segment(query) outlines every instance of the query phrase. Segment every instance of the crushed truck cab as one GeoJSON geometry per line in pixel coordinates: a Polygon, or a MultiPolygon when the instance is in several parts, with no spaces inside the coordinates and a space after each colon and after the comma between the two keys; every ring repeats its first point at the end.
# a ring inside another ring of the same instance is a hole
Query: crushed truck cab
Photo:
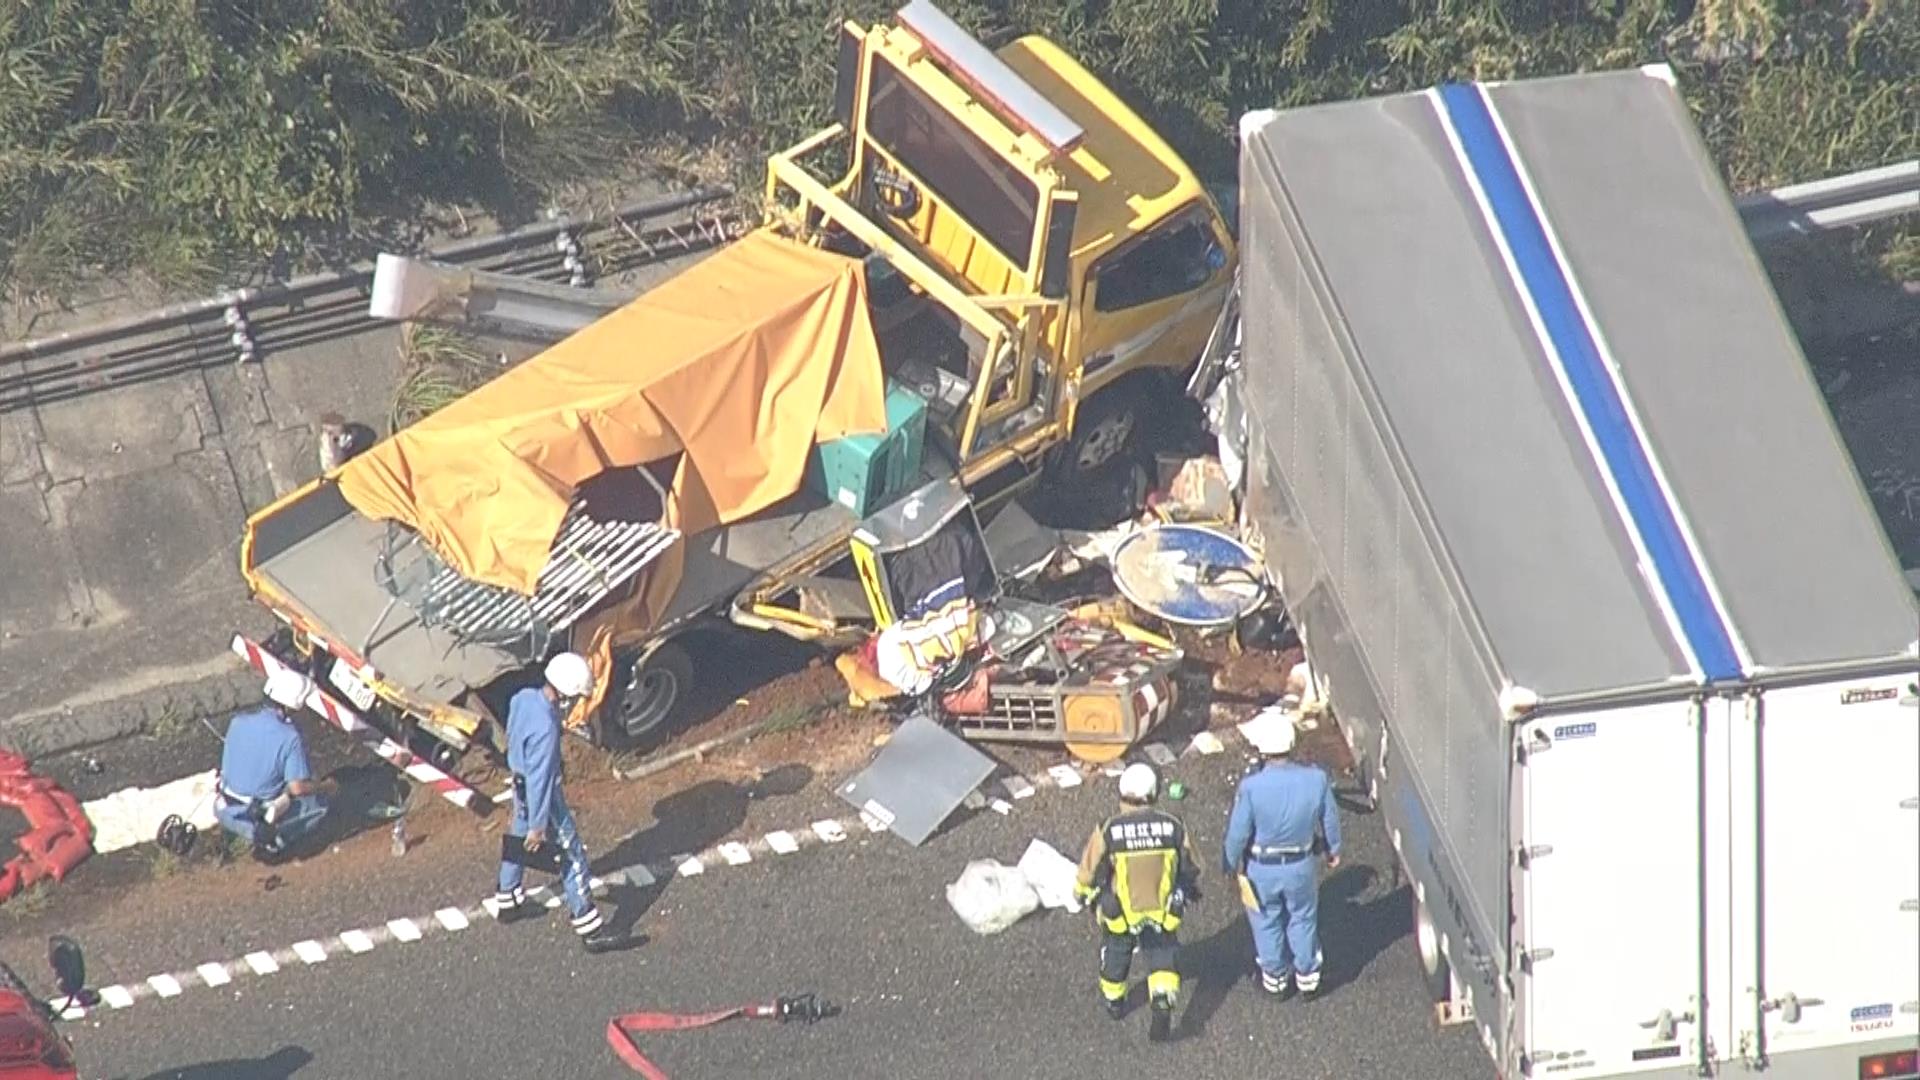
{"type": "Polygon", "coordinates": [[[1219,209],[1187,166],[1130,108],[1054,44],[1029,36],[991,52],[930,4],[915,0],[890,25],[842,28],[832,126],[769,160],[765,223],[753,233],[255,515],[248,523],[241,564],[254,595],[288,627],[280,649],[380,727],[443,760],[491,730],[489,702],[565,647],[593,658],[600,693],[569,718],[576,728],[642,734],[669,720],[694,671],[678,636],[717,620],[821,642],[843,640],[875,622],[849,561],[849,540],[861,521],[923,484],[954,480],[988,513],[1047,475],[1070,491],[1127,464],[1137,418],[1160,388],[1172,393],[1202,348],[1235,270],[1235,245],[1219,209]]]}

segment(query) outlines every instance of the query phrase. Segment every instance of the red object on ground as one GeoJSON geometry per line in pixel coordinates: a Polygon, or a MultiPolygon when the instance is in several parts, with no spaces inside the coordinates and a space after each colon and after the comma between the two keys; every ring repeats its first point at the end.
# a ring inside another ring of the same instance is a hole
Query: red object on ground
{"type": "Polygon", "coordinates": [[[18,809],[27,819],[29,830],[17,839],[18,854],[0,866],[0,903],[42,880],[60,881],[91,854],[93,830],[77,800],[49,779],[32,774],[28,758],[0,750],[0,804],[18,809]]]}
{"type": "Polygon", "coordinates": [[[607,1026],[606,1039],[617,1057],[636,1072],[650,1080],[668,1080],[667,1075],[641,1053],[632,1035],[641,1032],[687,1030],[709,1026],[737,1017],[803,1021],[809,1023],[838,1012],[833,1006],[815,1000],[811,993],[765,1003],[744,1005],[707,1013],[685,1014],[658,1012],[634,1012],[614,1017],[607,1026]]]}

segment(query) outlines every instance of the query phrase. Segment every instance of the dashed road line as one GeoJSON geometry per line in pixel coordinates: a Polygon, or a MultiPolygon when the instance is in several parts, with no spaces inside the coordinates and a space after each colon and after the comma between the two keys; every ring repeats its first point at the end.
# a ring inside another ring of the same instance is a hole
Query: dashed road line
{"type": "MultiPolygon", "coordinates": [[[[326,939],[338,942],[340,951],[330,953],[320,939],[305,939],[281,950],[249,952],[237,961],[204,963],[191,970],[154,975],[141,982],[110,985],[99,989],[97,1007],[120,1011],[143,1000],[174,998],[194,988],[219,988],[233,983],[236,977],[264,978],[298,966],[302,968],[325,963],[337,956],[364,955],[390,943],[417,943],[427,937],[462,933],[495,914],[491,897],[465,907],[448,906],[419,918],[397,918],[369,928],[348,930],[326,939]]],[[[656,863],[639,863],[590,879],[589,885],[597,896],[611,887],[646,888],[665,878],[702,876],[709,867],[750,865],[761,855],[793,855],[805,849],[844,843],[853,829],[853,820],[821,819],[803,829],[770,831],[751,841],[727,840],[696,853],[675,855],[656,863]]],[[[1072,789],[1098,777],[1117,777],[1125,763],[1117,762],[1095,769],[1074,764],[1055,765],[1034,778],[1013,774],[1000,778],[1000,786],[1015,800],[1031,798],[1039,788],[1072,789]]],[[[1212,755],[1226,749],[1217,734],[1204,732],[1188,744],[1188,751],[1212,755]]],[[[544,885],[528,891],[528,899],[549,908],[561,906],[563,899],[555,889],[544,885]]],[[[1141,746],[1140,754],[1165,766],[1178,758],[1164,742],[1141,746]]],[[[863,809],[856,820],[872,833],[885,831],[889,824],[863,809]]],[[[986,808],[1009,815],[1015,806],[1007,799],[983,796],[986,808]]],[[[91,1011],[77,1004],[63,1003],[62,1018],[79,1020],[91,1011]]],[[[969,800],[977,810],[981,800],[969,800]]]]}

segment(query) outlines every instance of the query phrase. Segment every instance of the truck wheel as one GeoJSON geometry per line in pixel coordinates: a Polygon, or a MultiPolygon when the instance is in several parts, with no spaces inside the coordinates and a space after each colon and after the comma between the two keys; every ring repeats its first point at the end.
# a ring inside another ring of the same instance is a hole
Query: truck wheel
{"type": "Polygon", "coordinates": [[[1432,1000],[1437,1003],[1449,1001],[1451,995],[1451,975],[1449,963],[1441,951],[1440,937],[1426,906],[1416,895],[1414,899],[1414,938],[1423,981],[1432,1000]]]}
{"type": "Polygon", "coordinates": [[[1067,483],[1081,483],[1095,476],[1133,447],[1140,424],[1142,396],[1132,384],[1108,387],[1090,399],[1076,417],[1073,434],[1062,451],[1058,479],[1067,483]]]}
{"type": "Polygon", "coordinates": [[[640,737],[659,728],[673,717],[692,684],[693,664],[691,657],[680,645],[669,641],[649,652],[617,661],[611,703],[617,728],[630,739],[640,737]]]}

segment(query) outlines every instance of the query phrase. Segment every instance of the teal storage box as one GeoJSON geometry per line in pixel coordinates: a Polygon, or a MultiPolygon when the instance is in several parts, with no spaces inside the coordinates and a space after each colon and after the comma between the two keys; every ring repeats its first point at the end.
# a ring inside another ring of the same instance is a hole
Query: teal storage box
{"type": "Polygon", "coordinates": [[[927,412],[925,399],[890,379],[886,385],[885,409],[888,428],[887,433],[854,435],[816,446],[809,459],[806,482],[811,489],[863,518],[916,486],[920,468],[927,412]]]}

